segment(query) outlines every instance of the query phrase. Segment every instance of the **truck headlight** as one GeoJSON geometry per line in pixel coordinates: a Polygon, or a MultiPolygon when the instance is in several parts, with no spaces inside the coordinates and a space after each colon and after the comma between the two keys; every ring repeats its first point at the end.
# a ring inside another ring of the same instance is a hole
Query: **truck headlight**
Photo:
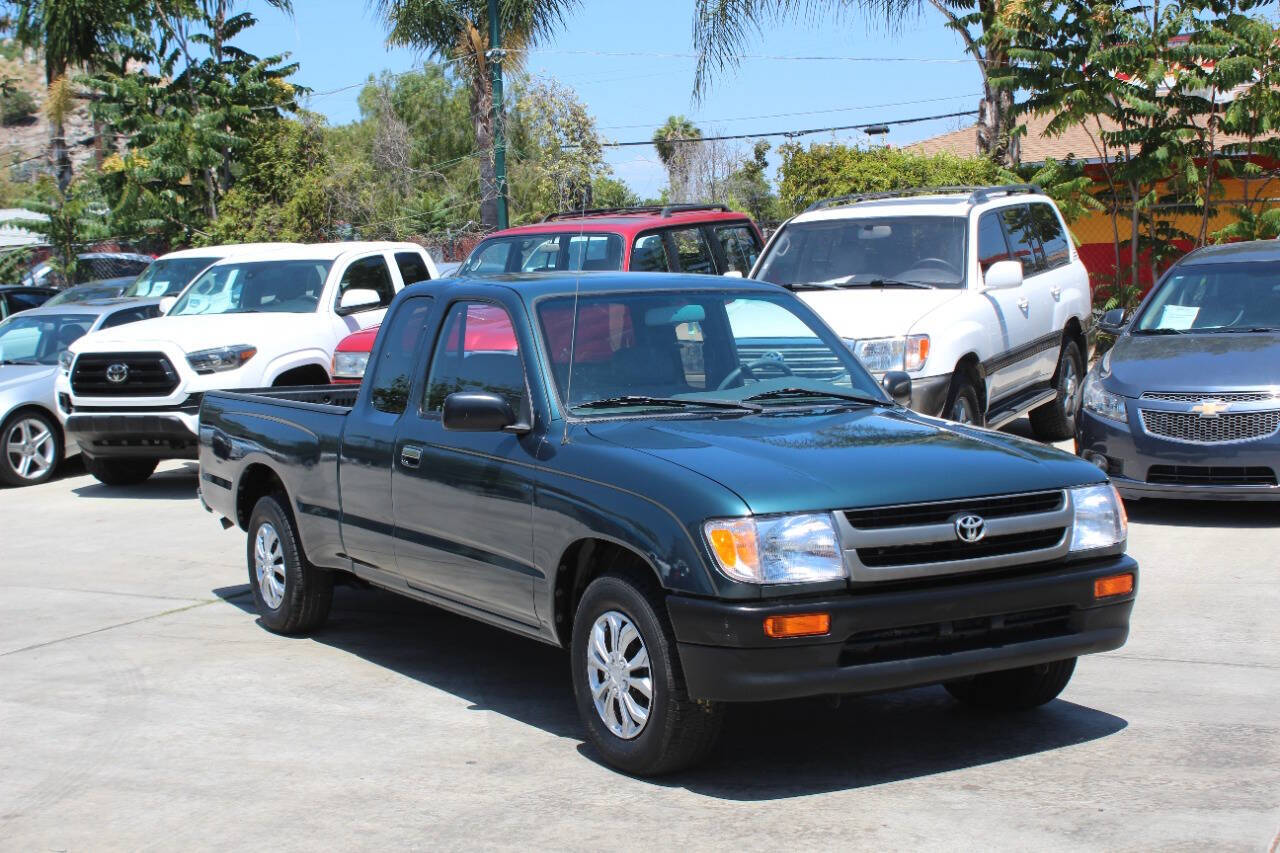
{"type": "Polygon", "coordinates": [[[257,351],[255,347],[248,345],[236,345],[198,351],[188,355],[187,360],[191,367],[199,374],[208,374],[236,369],[240,367],[253,357],[257,351]]]}
{"type": "Polygon", "coordinates": [[[1089,411],[1103,418],[1123,423],[1128,421],[1124,397],[1106,391],[1102,386],[1102,381],[1094,372],[1086,377],[1083,393],[1083,407],[1089,411]]]}
{"type": "Polygon", "coordinates": [[[360,380],[366,371],[370,353],[366,352],[335,352],[332,364],[332,376],[337,379],[360,380]]]}
{"type": "Polygon", "coordinates": [[[869,371],[879,373],[895,370],[915,371],[921,369],[927,359],[930,347],[930,340],[928,335],[903,336],[857,340],[845,339],[845,343],[869,371]]]}
{"type": "Polygon", "coordinates": [[[1127,516],[1122,500],[1113,485],[1107,483],[1071,489],[1073,511],[1074,515],[1070,551],[1075,552],[1109,547],[1125,542],[1127,538],[1127,516]]]}
{"type": "Polygon", "coordinates": [[[705,522],[704,532],[712,554],[720,570],[731,579],[753,583],[795,583],[844,579],[846,574],[834,524],[830,514],[823,513],[715,520],[705,522]]]}
{"type": "Polygon", "coordinates": [[[58,356],[58,363],[61,373],[68,376],[70,375],[75,358],[75,355],[69,350],[64,350],[58,356]]]}

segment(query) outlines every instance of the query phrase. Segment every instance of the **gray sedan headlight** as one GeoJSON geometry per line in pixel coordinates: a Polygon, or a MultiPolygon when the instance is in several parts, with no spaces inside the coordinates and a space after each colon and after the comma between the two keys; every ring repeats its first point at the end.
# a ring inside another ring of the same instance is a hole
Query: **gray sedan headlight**
{"type": "Polygon", "coordinates": [[[715,520],[705,522],[704,532],[712,554],[720,570],[731,579],[753,583],[792,583],[837,580],[847,577],[834,523],[829,513],[819,513],[715,520]]]}
{"type": "Polygon", "coordinates": [[[1122,500],[1114,487],[1108,483],[1071,489],[1072,506],[1074,515],[1070,551],[1077,552],[1109,547],[1126,542],[1127,536],[1127,516],[1122,500]]]}
{"type": "Polygon", "coordinates": [[[335,352],[332,364],[332,376],[336,379],[358,380],[362,378],[366,371],[370,353],[366,352],[335,352]]]}
{"type": "Polygon", "coordinates": [[[1083,391],[1083,405],[1085,409],[1103,418],[1123,423],[1128,421],[1124,397],[1106,391],[1102,386],[1102,380],[1094,373],[1090,373],[1086,379],[1083,391]]]}
{"type": "Polygon", "coordinates": [[[207,374],[232,370],[240,367],[254,356],[257,351],[255,347],[248,345],[235,345],[193,352],[187,356],[188,363],[199,374],[207,374]]]}

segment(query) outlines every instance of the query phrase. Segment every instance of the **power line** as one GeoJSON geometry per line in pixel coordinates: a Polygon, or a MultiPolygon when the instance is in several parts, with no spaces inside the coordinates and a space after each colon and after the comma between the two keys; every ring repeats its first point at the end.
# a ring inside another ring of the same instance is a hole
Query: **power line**
{"type": "MultiPolygon", "coordinates": [[[[708,124],[765,119],[783,118],[853,111],[929,103],[980,97],[982,93],[975,93],[907,101],[825,109],[794,112],[712,119],[696,117],[692,117],[690,121],[708,124]]],[[[597,128],[599,130],[614,130],[659,127],[651,122],[644,124],[618,125],[597,128]]]]}
{"type": "MultiPolygon", "coordinates": [[[[793,55],[743,54],[734,58],[740,60],[795,61],[884,62],[917,62],[933,64],[959,64],[980,61],[971,55],[963,58],[913,57],[896,56],[882,57],[872,57],[817,55],[798,56],[793,55]]],[[[525,49],[525,53],[592,56],[676,59],[697,59],[701,56],[697,53],[645,52],[637,51],[609,51],[575,50],[547,48],[525,49]]]]}

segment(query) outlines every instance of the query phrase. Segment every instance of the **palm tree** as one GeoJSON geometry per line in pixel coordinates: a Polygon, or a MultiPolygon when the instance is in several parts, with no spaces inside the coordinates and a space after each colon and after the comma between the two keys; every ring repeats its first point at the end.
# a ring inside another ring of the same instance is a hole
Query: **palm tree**
{"type": "Polygon", "coordinates": [[[672,115],[653,135],[653,141],[659,157],[668,173],[670,200],[674,202],[687,201],[693,158],[697,144],[687,140],[701,140],[702,132],[684,115],[672,115]]]}
{"type": "MultiPolygon", "coordinates": [[[[471,116],[479,162],[482,224],[493,227],[498,221],[498,189],[493,158],[494,138],[494,115],[491,89],[487,0],[367,0],[387,24],[389,43],[416,48],[433,59],[455,61],[457,70],[470,84],[471,116]]],[[[503,69],[518,66],[522,51],[553,33],[564,21],[565,14],[579,5],[581,0],[501,0],[499,14],[503,48],[506,52],[503,69]]]]}
{"type": "Polygon", "coordinates": [[[978,64],[983,80],[983,93],[978,112],[976,150],[1003,165],[1017,165],[1017,138],[1011,137],[1013,92],[993,85],[992,79],[1008,62],[1006,41],[999,32],[1005,12],[1026,0],[824,0],[695,0],[694,43],[698,56],[694,87],[695,96],[702,95],[714,74],[736,64],[752,37],[765,35],[765,27],[792,17],[812,22],[826,18],[840,19],[855,9],[881,20],[890,30],[928,5],[942,14],[946,26],[959,34],[967,52],[978,64]]]}

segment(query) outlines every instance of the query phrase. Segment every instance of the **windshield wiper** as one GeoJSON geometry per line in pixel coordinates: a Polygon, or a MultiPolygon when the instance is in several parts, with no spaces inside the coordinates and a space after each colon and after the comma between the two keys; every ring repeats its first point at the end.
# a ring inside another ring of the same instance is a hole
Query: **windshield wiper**
{"type": "Polygon", "coordinates": [[[1136,335],[1176,335],[1187,334],[1186,330],[1164,327],[1159,328],[1145,329],[1137,329],[1132,333],[1136,335]]]}
{"type": "Polygon", "coordinates": [[[861,283],[848,283],[842,286],[851,287],[861,286],[878,287],[907,287],[921,289],[936,289],[935,285],[919,282],[908,281],[890,278],[877,278],[861,283]]]}
{"type": "Polygon", "coordinates": [[[7,366],[11,365],[16,366],[30,366],[39,365],[40,361],[32,360],[0,359],[0,366],[7,366]]]}
{"type": "Polygon", "coordinates": [[[1257,326],[1253,327],[1224,327],[1205,331],[1227,333],[1258,333],[1279,332],[1280,328],[1263,326],[1257,326]]]}
{"type": "Polygon", "coordinates": [[[764,392],[746,397],[745,402],[772,400],[829,398],[861,403],[869,405],[893,405],[887,401],[857,394],[792,387],[786,387],[764,392]]]}
{"type": "Polygon", "coordinates": [[[762,410],[761,406],[738,401],[692,398],[675,398],[638,395],[619,395],[580,403],[569,407],[573,409],[623,408],[627,407],[652,406],[689,407],[694,406],[737,410],[756,411],[762,410]]]}

